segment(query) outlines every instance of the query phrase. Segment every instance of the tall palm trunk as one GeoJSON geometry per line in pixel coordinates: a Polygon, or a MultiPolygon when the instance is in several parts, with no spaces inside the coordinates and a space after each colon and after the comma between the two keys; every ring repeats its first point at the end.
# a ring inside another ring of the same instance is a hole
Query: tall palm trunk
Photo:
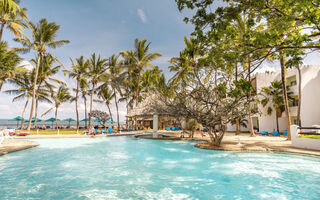
{"type": "Polygon", "coordinates": [[[0,41],[2,41],[2,37],[5,23],[1,23],[0,34],[0,41]]]}
{"type": "Polygon", "coordinates": [[[93,98],[95,86],[94,82],[92,85],[92,88],[90,100],[90,105],[89,120],[89,129],[91,126],[91,118],[92,110],[93,98]]]}
{"type": "Polygon", "coordinates": [[[40,84],[36,93],[36,100],[35,115],[35,120],[34,125],[36,129],[38,129],[37,126],[37,117],[38,111],[39,97],[39,91],[38,93],[40,86],[40,84]]]}
{"type": "Polygon", "coordinates": [[[84,99],[85,113],[85,127],[88,128],[87,123],[87,119],[86,121],[87,117],[87,100],[85,96],[82,98],[84,99]]]}
{"type": "Polygon", "coordinates": [[[76,110],[77,124],[77,133],[79,130],[79,119],[78,104],[78,100],[79,86],[79,81],[77,78],[77,82],[76,97],[75,102],[76,106],[76,110]]]}
{"type": "Polygon", "coordinates": [[[290,128],[291,124],[290,119],[290,114],[288,102],[287,90],[286,77],[286,73],[285,62],[283,52],[280,51],[280,56],[281,74],[282,87],[284,103],[286,118],[287,131],[288,135],[288,140],[291,140],[291,133],[290,128]]]}
{"type": "Polygon", "coordinates": [[[23,130],[24,116],[26,110],[29,100],[29,99],[28,97],[24,107],[22,114],[21,125],[21,130],[23,130]]]}
{"type": "MultiPolygon", "coordinates": [[[[239,117],[237,117],[236,120],[236,135],[240,135],[240,128],[239,117]]],[[[235,81],[239,80],[238,79],[238,66],[239,65],[235,64],[235,81]]]]}
{"type": "Polygon", "coordinates": [[[278,119],[279,119],[277,112],[276,114],[276,123],[278,134],[279,132],[279,123],[278,119]]]}
{"type": "Polygon", "coordinates": [[[118,130],[120,130],[119,116],[118,107],[117,97],[115,89],[113,89],[114,93],[115,105],[116,105],[117,115],[117,120],[118,130]]]}
{"type": "Polygon", "coordinates": [[[106,104],[108,109],[111,120],[113,122],[112,112],[111,111],[109,103],[106,104]]]}
{"type": "Polygon", "coordinates": [[[56,124],[56,128],[58,132],[59,135],[59,129],[57,117],[58,110],[58,106],[56,106],[55,115],[56,124]]]}
{"type": "MultiPolygon", "coordinates": [[[[252,116],[251,107],[251,103],[250,101],[249,103],[249,111],[248,115],[249,119],[249,123],[250,137],[254,137],[256,136],[253,128],[253,123],[252,116]]],[[[251,65],[249,59],[248,60],[248,80],[251,85],[251,65]]],[[[249,91],[248,98],[251,101],[251,91],[249,91]]]]}
{"type": "Polygon", "coordinates": [[[126,115],[127,113],[126,118],[126,128],[128,128],[128,116],[127,118],[128,112],[128,105],[129,107],[128,102],[128,97],[126,97],[126,115]]]}
{"type": "Polygon", "coordinates": [[[38,73],[40,64],[40,59],[42,56],[42,54],[40,53],[38,53],[38,58],[35,71],[35,75],[33,85],[33,92],[31,108],[30,113],[28,125],[27,130],[29,131],[31,128],[31,126],[33,114],[34,107],[36,94],[36,85],[38,77],[38,73]]]}
{"type": "Polygon", "coordinates": [[[297,122],[300,127],[301,127],[301,100],[302,102],[301,98],[302,100],[301,84],[301,79],[302,79],[300,66],[297,66],[298,74],[298,82],[299,80],[298,89],[298,105],[297,118],[297,122]]]}

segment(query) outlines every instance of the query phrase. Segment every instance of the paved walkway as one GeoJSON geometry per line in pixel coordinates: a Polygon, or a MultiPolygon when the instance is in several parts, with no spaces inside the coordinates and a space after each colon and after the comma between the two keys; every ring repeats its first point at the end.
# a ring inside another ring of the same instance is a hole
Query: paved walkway
{"type": "Polygon", "coordinates": [[[0,146],[0,155],[3,155],[9,153],[26,149],[38,146],[39,144],[40,143],[29,141],[20,141],[4,140],[2,144],[0,146]]]}

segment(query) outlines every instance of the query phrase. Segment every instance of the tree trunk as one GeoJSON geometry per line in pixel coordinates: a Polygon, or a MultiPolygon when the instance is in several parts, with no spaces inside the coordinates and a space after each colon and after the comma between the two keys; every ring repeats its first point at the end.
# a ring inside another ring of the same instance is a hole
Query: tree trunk
{"type": "Polygon", "coordinates": [[[57,130],[59,135],[59,133],[58,120],[57,119],[58,107],[56,107],[55,113],[56,127],[57,130]]]}
{"type": "Polygon", "coordinates": [[[29,99],[28,97],[24,107],[22,114],[21,125],[21,129],[19,130],[23,130],[24,116],[26,110],[29,100],[29,99]]]}
{"type": "MultiPolygon", "coordinates": [[[[249,103],[249,112],[248,110],[249,114],[248,115],[249,119],[249,123],[250,137],[254,137],[256,136],[253,128],[253,123],[252,116],[251,107],[251,103],[250,101],[249,103]]],[[[251,64],[248,58],[248,80],[251,84],[251,64]]],[[[251,102],[251,90],[248,95],[249,102],[250,100],[251,102]]]]}
{"type": "Polygon", "coordinates": [[[77,133],[79,130],[79,119],[78,104],[78,100],[79,86],[79,81],[77,78],[77,82],[76,97],[75,101],[76,107],[76,111],[77,123],[76,128],[77,126],[77,133]]]}
{"type": "MultiPolygon", "coordinates": [[[[128,116],[128,99],[126,96],[126,113],[128,116]]],[[[128,128],[128,118],[126,115],[126,128],[128,128]]]]}
{"type": "Polygon", "coordinates": [[[276,112],[276,123],[278,134],[279,132],[279,125],[278,116],[276,112]]]}
{"type": "Polygon", "coordinates": [[[284,56],[282,52],[280,52],[280,56],[281,74],[282,87],[284,103],[285,108],[286,120],[287,130],[288,136],[288,140],[291,140],[291,135],[290,128],[291,124],[290,119],[290,114],[288,102],[287,90],[286,77],[286,72],[284,56]]]}
{"type": "MultiPolygon", "coordinates": [[[[240,126],[239,117],[237,117],[236,120],[236,135],[240,135],[240,126]]],[[[239,80],[238,79],[238,67],[236,63],[235,65],[235,81],[239,80]]]]}
{"type": "Polygon", "coordinates": [[[113,89],[114,93],[115,102],[117,113],[117,120],[118,130],[120,130],[119,114],[118,110],[118,106],[117,97],[115,89],[113,89]]]}
{"type": "Polygon", "coordinates": [[[95,85],[93,82],[92,88],[90,100],[90,105],[89,120],[89,128],[91,128],[91,118],[92,110],[93,98],[95,86],[95,85]]]}
{"type": "Polygon", "coordinates": [[[84,97],[84,101],[85,111],[85,128],[88,128],[87,123],[87,102],[86,97],[84,97]]]}
{"type": "Polygon", "coordinates": [[[298,89],[298,105],[297,116],[297,120],[298,126],[302,127],[301,126],[301,103],[302,99],[301,84],[301,79],[302,79],[300,66],[297,66],[298,74],[298,82],[299,80],[298,89]]]}
{"type": "Polygon", "coordinates": [[[38,75],[39,67],[40,63],[40,59],[42,56],[43,55],[39,53],[38,56],[38,58],[35,71],[35,75],[33,85],[33,92],[32,101],[30,113],[28,126],[27,129],[29,132],[31,128],[31,126],[33,113],[35,101],[36,91],[36,86],[38,75]]]}
{"type": "Polygon", "coordinates": [[[113,124],[113,119],[111,111],[109,104],[106,104],[108,108],[109,114],[112,122],[113,124]]]}
{"type": "Polygon", "coordinates": [[[36,131],[38,129],[37,124],[37,117],[38,111],[39,97],[39,90],[40,86],[39,86],[37,91],[36,92],[36,100],[35,115],[35,120],[34,124],[36,131]]]}
{"type": "Polygon", "coordinates": [[[0,34],[0,41],[2,41],[2,37],[5,23],[1,23],[0,34]]]}

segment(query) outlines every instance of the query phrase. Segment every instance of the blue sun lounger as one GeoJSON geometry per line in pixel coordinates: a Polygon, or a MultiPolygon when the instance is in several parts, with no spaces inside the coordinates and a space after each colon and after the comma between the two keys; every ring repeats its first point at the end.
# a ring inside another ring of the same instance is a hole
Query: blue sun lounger
{"type": "Polygon", "coordinates": [[[173,132],[174,131],[177,129],[174,127],[171,128],[173,132]]]}
{"type": "Polygon", "coordinates": [[[105,129],[101,129],[101,132],[103,133],[107,133],[109,132],[105,129]]]}
{"type": "Polygon", "coordinates": [[[267,131],[263,131],[262,130],[261,135],[267,135],[268,137],[268,132],[267,131]]]}
{"type": "Polygon", "coordinates": [[[108,133],[119,133],[115,131],[111,128],[108,128],[108,133]]]}
{"type": "Polygon", "coordinates": [[[283,131],[283,136],[288,136],[288,134],[286,130],[284,133],[283,131]]]}
{"type": "Polygon", "coordinates": [[[175,129],[178,131],[182,130],[178,127],[175,129]]]}
{"type": "Polygon", "coordinates": [[[279,132],[277,131],[273,131],[272,134],[272,136],[279,136],[279,132]]]}
{"type": "Polygon", "coordinates": [[[166,127],[166,130],[169,131],[171,130],[170,127],[166,127]]]}

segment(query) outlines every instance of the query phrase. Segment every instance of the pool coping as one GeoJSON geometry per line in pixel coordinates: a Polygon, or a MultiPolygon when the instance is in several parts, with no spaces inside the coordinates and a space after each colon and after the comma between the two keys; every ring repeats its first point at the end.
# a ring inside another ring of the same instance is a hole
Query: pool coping
{"type": "Polygon", "coordinates": [[[40,145],[39,144],[39,143],[32,141],[17,141],[5,140],[0,146],[0,156],[5,155],[9,153],[10,153],[27,149],[32,148],[40,145]]]}

